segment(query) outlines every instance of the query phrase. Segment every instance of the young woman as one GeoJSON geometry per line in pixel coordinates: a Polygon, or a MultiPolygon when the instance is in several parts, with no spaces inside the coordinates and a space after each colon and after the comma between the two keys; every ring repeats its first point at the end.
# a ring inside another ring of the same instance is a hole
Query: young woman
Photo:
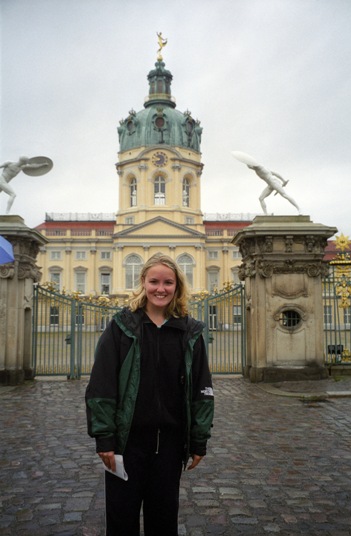
{"type": "Polygon", "coordinates": [[[142,505],[145,536],[177,536],[180,480],[182,468],[193,458],[187,469],[193,469],[203,459],[212,424],[214,407],[212,384],[202,333],[204,324],[187,315],[187,288],[184,274],[169,256],[158,254],[150,258],[142,269],[140,286],[129,306],[116,314],[102,335],[97,346],[95,360],[86,394],[88,434],[96,439],[96,451],[108,469],[115,470],[115,454],[121,454],[128,477],[126,481],[106,471],[105,480],[106,506],[106,536],[140,536],[140,514],[142,505]]]}

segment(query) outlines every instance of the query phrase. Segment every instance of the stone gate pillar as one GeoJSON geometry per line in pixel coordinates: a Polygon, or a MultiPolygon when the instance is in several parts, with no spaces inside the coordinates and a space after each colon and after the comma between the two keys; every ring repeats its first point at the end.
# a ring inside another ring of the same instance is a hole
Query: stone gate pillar
{"type": "Polygon", "coordinates": [[[240,277],[245,283],[247,310],[247,359],[244,373],[252,382],[312,379],[320,379],[328,375],[324,366],[322,278],[328,272],[328,266],[323,260],[327,239],[337,232],[336,228],[313,223],[308,216],[256,216],[251,225],[239,232],[232,242],[239,246],[243,261],[240,270],[240,277]]]}
{"type": "Polygon", "coordinates": [[[15,385],[33,377],[32,362],[32,322],[33,300],[33,283],[40,281],[41,273],[35,262],[40,246],[48,242],[39,232],[27,227],[21,216],[0,216],[0,234],[12,244],[14,252],[15,262],[0,266],[0,384],[7,385],[15,385]]]}

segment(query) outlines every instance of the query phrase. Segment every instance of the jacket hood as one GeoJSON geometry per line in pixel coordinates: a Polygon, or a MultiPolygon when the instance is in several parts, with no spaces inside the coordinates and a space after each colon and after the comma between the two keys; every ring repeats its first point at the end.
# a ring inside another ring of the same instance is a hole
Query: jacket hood
{"type": "MultiPolygon", "coordinates": [[[[127,306],[115,314],[113,318],[122,329],[124,328],[126,334],[133,337],[140,335],[141,331],[142,320],[143,318],[147,319],[148,318],[143,309],[139,309],[133,313],[127,306]]],[[[179,318],[172,317],[168,320],[167,325],[174,328],[179,329],[187,333],[186,339],[188,340],[195,336],[197,336],[201,334],[205,326],[205,324],[201,321],[196,320],[190,316],[187,316],[179,318]]]]}

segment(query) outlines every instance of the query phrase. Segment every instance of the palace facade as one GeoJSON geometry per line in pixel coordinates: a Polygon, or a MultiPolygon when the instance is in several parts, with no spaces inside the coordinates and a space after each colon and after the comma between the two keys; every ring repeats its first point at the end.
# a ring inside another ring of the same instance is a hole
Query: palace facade
{"type": "MultiPolygon", "coordinates": [[[[124,223],[118,223],[120,213],[115,220],[111,214],[47,214],[44,222],[36,228],[50,241],[39,252],[37,262],[43,274],[42,283],[51,282],[57,290],[95,296],[104,295],[120,299],[128,299],[138,282],[138,278],[142,265],[153,254],[157,252],[167,253],[179,263],[186,275],[193,295],[219,290],[233,283],[239,283],[238,268],[241,263],[241,258],[238,247],[232,245],[232,239],[239,230],[250,224],[249,215],[208,215],[204,218],[198,214],[198,224],[181,223],[182,209],[173,208],[165,217],[164,212],[155,210],[152,218],[139,223],[125,223],[128,216],[124,216],[124,223]]],[[[140,216],[134,208],[132,217],[140,216]]]]}
{"type": "Polygon", "coordinates": [[[172,74],[166,69],[162,57],[158,57],[155,67],[148,74],[149,94],[142,110],[138,112],[131,110],[126,118],[118,125],[119,149],[116,167],[119,181],[119,206],[116,214],[47,214],[44,223],[35,228],[50,241],[41,250],[37,261],[43,272],[42,282],[51,282],[61,291],[81,293],[85,295],[98,295],[105,294],[118,298],[128,299],[137,284],[141,268],[147,259],[156,252],[166,253],[176,260],[186,274],[193,295],[220,289],[238,280],[239,250],[232,243],[233,236],[252,221],[253,215],[203,215],[201,208],[201,180],[203,165],[200,152],[202,129],[199,121],[193,118],[190,111],[180,112],[171,93],[172,74]]]}
{"type": "Polygon", "coordinates": [[[202,129],[199,121],[194,119],[190,111],[180,112],[171,93],[172,74],[166,69],[162,57],[158,57],[155,67],[148,74],[149,94],[141,111],[131,110],[126,119],[121,121],[117,129],[119,140],[118,160],[116,167],[119,183],[119,205],[116,214],[46,214],[45,222],[36,227],[49,241],[40,251],[37,261],[42,271],[42,283],[51,282],[57,290],[69,293],[77,292],[89,296],[107,295],[123,301],[128,299],[137,285],[141,267],[150,256],[158,252],[166,253],[176,260],[186,274],[193,295],[201,295],[225,288],[239,282],[238,271],[241,260],[238,248],[232,244],[233,236],[244,227],[250,224],[254,216],[247,214],[203,215],[201,208],[201,185],[203,165],[200,152],[202,129]]]}

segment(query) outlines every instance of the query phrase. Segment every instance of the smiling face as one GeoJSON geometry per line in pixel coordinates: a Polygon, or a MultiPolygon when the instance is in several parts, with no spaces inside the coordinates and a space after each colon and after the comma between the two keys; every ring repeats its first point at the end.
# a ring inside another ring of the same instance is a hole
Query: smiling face
{"type": "Polygon", "coordinates": [[[162,264],[157,264],[157,265],[150,267],[142,281],[146,296],[147,303],[146,304],[146,308],[147,312],[165,312],[168,306],[171,302],[175,294],[177,285],[177,280],[176,275],[171,268],[162,264]]]}

